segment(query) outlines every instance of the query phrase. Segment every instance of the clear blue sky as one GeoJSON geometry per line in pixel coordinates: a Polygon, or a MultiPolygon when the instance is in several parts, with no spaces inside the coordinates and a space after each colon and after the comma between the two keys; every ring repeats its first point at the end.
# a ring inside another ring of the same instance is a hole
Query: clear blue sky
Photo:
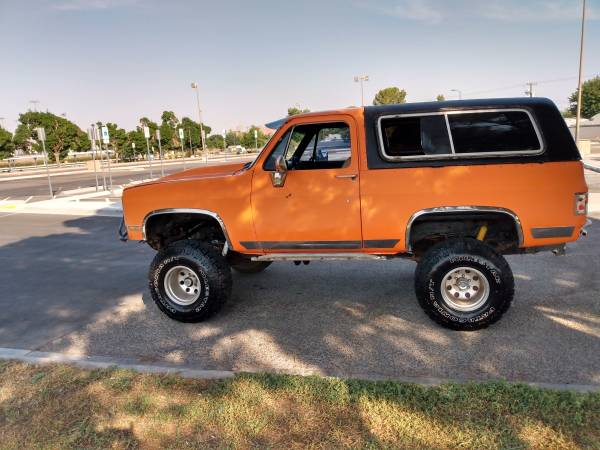
{"type": "MultiPolygon", "coordinates": [[[[199,81],[205,122],[217,130],[273,120],[284,115],[288,106],[296,104],[316,110],[361,104],[359,86],[353,82],[353,75],[367,73],[372,80],[365,84],[365,98],[369,103],[378,89],[393,85],[406,89],[409,101],[433,100],[439,92],[453,99],[452,88],[462,89],[465,97],[523,96],[525,81],[566,80],[538,84],[536,94],[550,97],[562,107],[567,106],[567,97],[576,87],[581,0],[409,0],[195,1],[121,0],[0,0],[0,114],[7,129],[14,129],[19,113],[29,109],[28,100],[39,99],[41,109],[64,114],[85,129],[92,121],[113,121],[130,130],[143,115],[158,121],[165,108],[197,119],[191,80],[199,81]]],[[[585,75],[600,74],[600,0],[590,0],[586,40],[585,75]]]]}

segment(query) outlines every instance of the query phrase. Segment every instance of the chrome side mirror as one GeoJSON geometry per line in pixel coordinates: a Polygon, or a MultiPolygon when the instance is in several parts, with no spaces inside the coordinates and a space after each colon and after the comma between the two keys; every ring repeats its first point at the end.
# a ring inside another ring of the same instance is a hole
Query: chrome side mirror
{"type": "Polygon", "coordinates": [[[273,187],[283,187],[285,183],[286,178],[288,169],[286,160],[281,156],[277,156],[275,163],[275,171],[271,172],[271,176],[272,182],[273,187]]]}

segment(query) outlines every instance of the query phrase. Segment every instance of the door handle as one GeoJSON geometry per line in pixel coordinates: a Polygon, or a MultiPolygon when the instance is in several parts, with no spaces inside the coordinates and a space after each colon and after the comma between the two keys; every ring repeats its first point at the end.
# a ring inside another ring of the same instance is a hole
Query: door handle
{"type": "Polygon", "coordinates": [[[342,174],[340,175],[336,175],[335,177],[339,179],[349,179],[354,180],[356,179],[358,175],[356,174],[342,174]]]}

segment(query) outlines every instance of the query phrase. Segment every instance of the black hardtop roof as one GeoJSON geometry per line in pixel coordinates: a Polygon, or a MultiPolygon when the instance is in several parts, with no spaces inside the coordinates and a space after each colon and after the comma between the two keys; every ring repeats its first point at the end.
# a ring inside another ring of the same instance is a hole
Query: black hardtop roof
{"type": "Polygon", "coordinates": [[[515,98],[502,98],[480,99],[437,101],[371,106],[365,106],[365,112],[375,115],[402,114],[424,112],[438,112],[446,110],[469,109],[508,108],[517,108],[541,106],[549,106],[556,107],[550,99],[542,97],[517,97],[515,98]]]}

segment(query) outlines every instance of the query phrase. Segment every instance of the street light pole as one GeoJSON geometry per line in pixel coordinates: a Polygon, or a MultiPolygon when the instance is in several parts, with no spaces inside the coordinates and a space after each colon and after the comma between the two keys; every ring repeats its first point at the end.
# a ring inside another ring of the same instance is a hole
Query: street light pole
{"type": "Polygon", "coordinates": [[[202,151],[205,152],[205,140],[203,127],[202,118],[202,114],[200,106],[199,94],[199,90],[198,85],[196,82],[192,82],[191,85],[192,88],[195,89],[196,93],[197,104],[199,117],[200,125],[201,142],[202,146],[202,151]]]}
{"type": "Polygon", "coordinates": [[[458,99],[461,100],[462,100],[462,91],[458,89],[451,89],[451,92],[456,92],[458,96],[458,99]]]}
{"type": "Polygon", "coordinates": [[[358,76],[354,76],[354,81],[356,82],[360,82],[361,94],[361,106],[364,106],[364,93],[363,82],[368,81],[369,81],[369,76],[367,75],[362,75],[358,76]]]}
{"type": "Polygon", "coordinates": [[[582,78],[584,47],[585,18],[586,16],[586,0],[583,0],[580,42],[579,66],[578,83],[578,95],[576,116],[575,139],[576,143],[578,144],[579,135],[580,129],[581,109],[582,95],[582,78]]]}

